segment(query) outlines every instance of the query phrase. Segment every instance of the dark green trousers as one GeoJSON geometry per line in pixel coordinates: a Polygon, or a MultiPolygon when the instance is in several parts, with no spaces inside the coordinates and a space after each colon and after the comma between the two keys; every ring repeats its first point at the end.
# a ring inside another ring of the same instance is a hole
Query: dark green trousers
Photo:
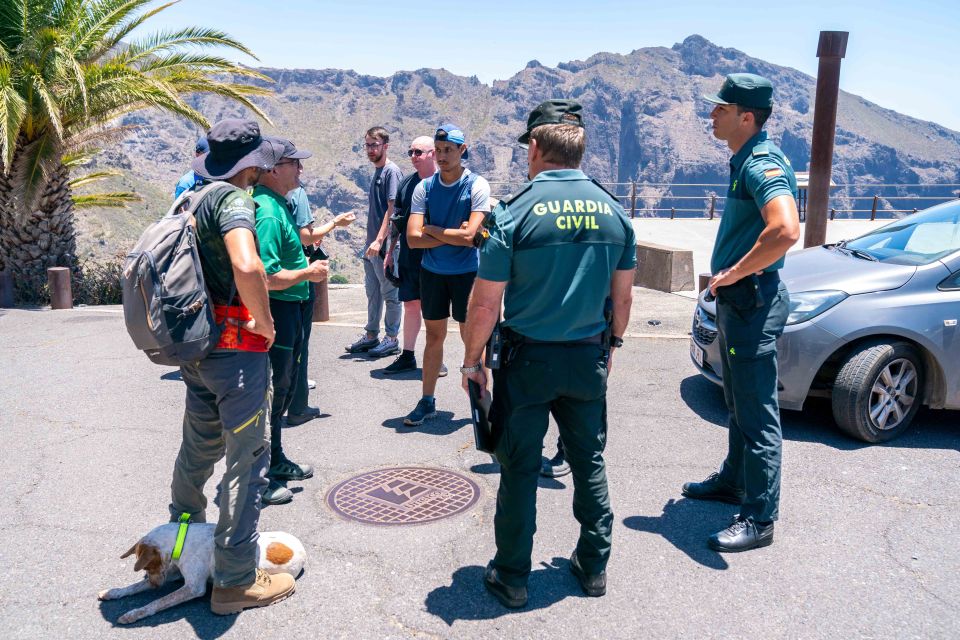
{"type": "Polygon", "coordinates": [[[520,347],[519,353],[509,365],[494,372],[494,396],[491,418],[504,428],[495,453],[502,467],[494,524],[497,550],[493,563],[504,582],[513,586],[525,586],[531,569],[531,556],[536,523],[536,497],[543,444],[551,411],[556,419],[567,458],[571,467],[574,487],[573,512],[580,525],[580,536],[576,547],[579,560],[584,570],[590,574],[604,571],[610,554],[613,515],[610,506],[603,452],[606,441],[606,393],[607,371],[603,352],[598,345],[554,345],[528,344],[520,347]]]}
{"type": "Polygon", "coordinates": [[[789,295],[782,283],[775,281],[769,285],[760,287],[765,302],[759,308],[749,301],[725,300],[721,294],[717,302],[717,318],[724,394],[729,413],[728,453],[719,474],[724,481],[746,491],[740,514],[761,522],[777,520],[780,495],[782,441],[777,389],[778,375],[776,340],[782,333],[789,310],[789,295]]]}

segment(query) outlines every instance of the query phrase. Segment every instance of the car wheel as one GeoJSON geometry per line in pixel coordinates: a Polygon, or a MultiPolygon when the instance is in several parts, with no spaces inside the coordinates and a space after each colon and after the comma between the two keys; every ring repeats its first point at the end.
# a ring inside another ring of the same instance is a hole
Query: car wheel
{"type": "Polygon", "coordinates": [[[872,443],[887,441],[897,437],[907,429],[922,403],[924,376],[922,360],[916,349],[906,342],[867,344],[850,354],[843,363],[836,378],[832,394],[833,415],[840,429],[855,438],[872,443]]]}

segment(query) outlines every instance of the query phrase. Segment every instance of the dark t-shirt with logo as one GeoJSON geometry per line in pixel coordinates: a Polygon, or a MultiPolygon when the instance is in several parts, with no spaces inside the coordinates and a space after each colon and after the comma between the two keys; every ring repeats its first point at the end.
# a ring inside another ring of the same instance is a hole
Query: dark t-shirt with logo
{"type": "Polygon", "coordinates": [[[239,228],[248,229],[256,239],[255,224],[255,205],[252,197],[245,191],[232,186],[225,185],[209,194],[200,205],[195,213],[197,235],[204,277],[211,296],[215,304],[228,304],[231,290],[235,291],[233,269],[225,244],[224,237],[229,231],[239,228]]]}

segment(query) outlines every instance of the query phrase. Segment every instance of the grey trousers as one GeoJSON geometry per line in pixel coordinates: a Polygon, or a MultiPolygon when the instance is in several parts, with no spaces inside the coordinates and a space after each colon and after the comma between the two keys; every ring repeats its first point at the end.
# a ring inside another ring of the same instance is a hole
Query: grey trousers
{"type": "Polygon", "coordinates": [[[193,522],[204,522],[207,502],[203,492],[205,483],[213,473],[215,464],[226,455],[226,470],[220,484],[219,499],[220,515],[215,529],[214,584],[222,587],[244,585],[254,581],[257,562],[257,524],[259,519],[261,494],[267,483],[265,475],[269,462],[270,447],[264,434],[269,410],[270,369],[267,353],[220,350],[200,361],[181,367],[181,374],[186,386],[186,404],[183,421],[183,439],[173,472],[170,511],[171,521],[175,521],[183,512],[191,514],[193,522]]]}
{"type": "Polygon", "coordinates": [[[365,288],[367,299],[367,321],[365,329],[368,333],[375,335],[379,334],[380,319],[385,307],[384,329],[387,336],[396,337],[400,329],[402,310],[398,288],[387,279],[384,270],[384,260],[378,256],[372,258],[363,258],[365,277],[365,288]]]}

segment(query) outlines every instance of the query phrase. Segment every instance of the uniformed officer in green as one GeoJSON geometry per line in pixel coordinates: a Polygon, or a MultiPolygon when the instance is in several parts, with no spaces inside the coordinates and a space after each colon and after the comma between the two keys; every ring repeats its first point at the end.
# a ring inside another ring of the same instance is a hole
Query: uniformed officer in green
{"type": "Polygon", "coordinates": [[[486,373],[479,360],[505,300],[502,333],[506,343],[500,368],[494,370],[491,420],[503,430],[495,453],[502,467],[495,519],[496,555],[485,570],[485,587],[507,607],[525,606],[536,516],[536,495],[543,443],[551,410],[555,416],[572,472],[574,487],[573,510],[582,529],[569,567],[589,596],[602,596],[606,589],[606,566],[610,553],[612,520],[603,455],[606,438],[606,389],[613,348],[621,345],[629,317],[636,260],[634,231],[617,200],[578,169],[586,146],[580,104],[569,100],[548,100],[537,107],[528,117],[527,130],[518,140],[528,146],[529,181],[518,194],[497,206],[488,222],[489,237],[482,243],[478,273],[469,303],[465,333],[464,388],[469,378],[486,387],[486,373]],[[606,331],[605,300],[612,297],[612,327],[606,331]]]}
{"type": "Polygon", "coordinates": [[[782,151],[769,140],[762,128],[772,110],[772,86],[768,79],[752,74],[728,74],[718,94],[704,97],[716,105],[711,113],[714,137],[727,143],[734,155],[730,162],[730,185],[711,261],[710,294],[717,297],[717,318],[724,394],[729,413],[728,454],[719,471],[702,482],[685,483],[681,492],[687,497],[740,504],[740,512],[731,526],[709,537],[708,545],[716,551],[735,552],[770,545],[773,541],[774,521],[778,518],[782,440],[777,393],[777,366],[776,339],[781,335],[789,312],[789,296],[777,272],[783,266],[785,253],[799,239],[799,219],[796,203],[797,188],[794,173],[782,151]]]}

